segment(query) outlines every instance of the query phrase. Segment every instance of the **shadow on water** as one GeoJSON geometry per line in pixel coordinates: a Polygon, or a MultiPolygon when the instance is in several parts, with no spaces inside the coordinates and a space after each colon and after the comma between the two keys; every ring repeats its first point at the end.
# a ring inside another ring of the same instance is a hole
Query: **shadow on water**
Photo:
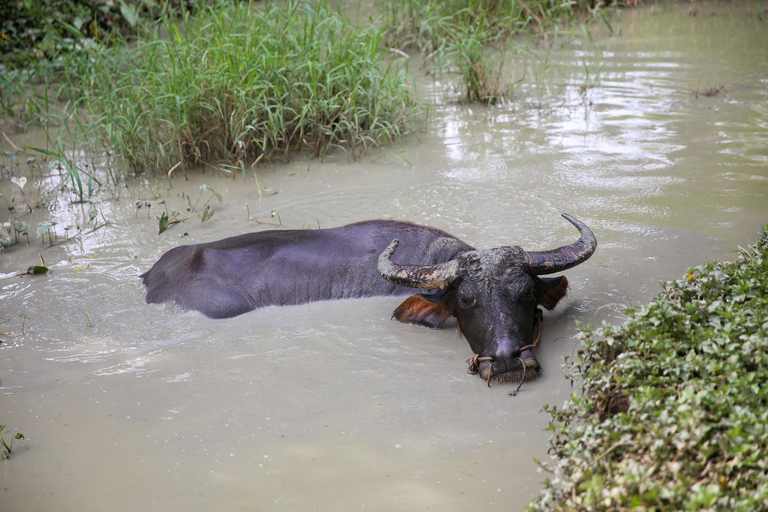
{"type": "MultiPolygon", "coordinates": [[[[258,193],[255,178],[192,175],[169,180],[133,181],[120,200],[103,202],[109,227],[52,248],[22,244],[0,256],[0,331],[9,334],[0,348],[0,420],[24,432],[26,439],[14,447],[14,457],[0,466],[3,510],[92,510],[115,509],[236,510],[520,510],[539,489],[534,457],[547,460],[544,403],[560,404],[572,390],[560,371],[561,358],[574,350],[575,323],[619,319],[622,304],[647,300],[658,291],[657,282],[682,276],[687,267],[723,257],[752,240],[768,214],[768,32],[747,8],[701,3],[698,17],[688,16],[685,6],[624,11],[614,28],[621,36],[566,41],[549,50],[548,93],[529,81],[520,85],[511,104],[492,108],[457,106],[438,82],[422,82],[423,93],[438,104],[422,139],[372,153],[358,163],[334,154],[321,163],[298,160],[260,173],[277,195],[258,193]],[[535,250],[560,246],[578,235],[558,214],[566,211],[586,221],[601,243],[591,261],[569,271],[570,298],[546,319],[538,354],[546,372],[537,382],[526,382],[517,398],[507,396],[513,385],[491,387],[465,372],[470,351],[453,326],[435,331],[389,321],[398,299],[383,298],[264,309],[234,319],[214,321],[164,305],[145,306],[139,276],[169,248],[271,227],[248,221],[248,211],[257,221],[282,223],[287,227],[331,227],[368,218],[406,219],[443,228],[477,246],[519,245],[535,250]],[[162,198],[179,209],[206,183],[225,198],[209,222],[187,221],[157,236],[159,205],[137,212],[135,201],[162,198]],[[54,271],[50,277],[18,278],[40,251],[54,271]],[[710,97],[695,92],[722,86],[722,92],[710,97]],[[593,72],[585,85],[585,62],[593,72]]],[[[62,226],[87,215],[61,204],[50,213],[62,226]]],[[[5,179],[0,185],[5,196],[15,193],[5,179]]]]}

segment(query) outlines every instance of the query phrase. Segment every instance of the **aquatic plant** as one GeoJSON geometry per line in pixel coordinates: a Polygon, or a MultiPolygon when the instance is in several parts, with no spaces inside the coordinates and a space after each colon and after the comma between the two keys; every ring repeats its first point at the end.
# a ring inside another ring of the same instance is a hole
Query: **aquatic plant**
{"type": "MultiPolygon", "coordinates": [[[[59,153],[41,148],[29,146],[25,146],[25,149],[35,151],[54,158],[57,163],[66,170],[66,176],[70,178],[72,187],[72,191],[76,194],[78,203],[85,202],[83,183],[81,176],[81,170],[73,163],[71,159],[63,155],[63,152],[59,153]]],[[[93,193],[92,181],[89,190],[89,195],[93,193]]]]}
{"type": "Polygon", "coordinates": [[[493,38],[484,18],[480,17],[473,25],[458,28],[458,33],[455,37],[454,41],[445,48],[445,57],[455,68],[462,81],[464,90],[464,101],[472,103],[480,103],[493,104],[505,96],[506,90],[501,84],[501,76],[505,55],[504,50],[496,50],[494,45],[489,46],[493,38]]]}
{"type": "Polygon", "coordinates": [[[494,0],[384,0],[382,9],[387,26],[386,35],[388,41],[403,46],[415,46],[428,55],[450,44],[455,40],[457,29],[460,32],[481,22],[486,25],[491,39],[495,39],[501,34],[511,35],[526,31],[531,33],[545,29],[554,23],[571,22],[581,15],[589,13],[600,13],[604,7],[613,2],[597,2],[590,0],[577,0],[570,2],[557,2],[553,0],[512,1],[494,0]]]}
{"type": "Polygon", "coordinates": [[[0,444],[2,447],[2,452],[0,452],[0,455],[4,461],[5,460],[9,459],[13,448],[14,440],[24,439],[24,435],[19,432],[16,433],[11,437],[9,442],[5,440],[3,435],[5,431],[6,425],[2,424],[0,427],[0,444]]]}
{"type": "MultiPolygon", "coordinates": [[[[167,204],[164,199],[159,202],[165,206],[165,211],[160,216],[156,216],[159,222],[158,234],[161,234],[173,225],[186,221],[194,217],[199,217],[203,223],[211,218],[215,212],[209,203],[211,202],[214,197],[218,200],[219,204],[223,203],[222,195],[203,183],[199,188],[201,192],[193,204],[190,195],[182,195],[187,198],[188,205],[185,210],[189,213],[183,217],[181,212],[174,210],[169,212],[167,204]],[[210,194],[207,199],[202,205],[202,209],[197,209],[200,201],[206,193],[210,194]]],[[[147,207],[148,213],[151,206],[150,201],[143,203],[147,207]]],[[[136,201],[137,210],[142,207],[142,202],[136,201]]]]}
{"type": "Polygon", "coordinates": [[[433,65],[440,70],[442,65],[459,75],[465,94],[464,99],[469,102],[492,103],[507,94],[508,86],[502,85],[502,68],[510,53],[515,57],[528,58],[525,54],[530,45],[530,36],[552,26],[557,41],[557,23],[569,23],[575,26],[576,21],[589,12],[593,19],[601,19],[612,33],[612,28],[604,14],[605,3],[592,1],[556,2],[552,0],[536,0],[532,2],[489,0],[450,0],[439,2],[432,0],[386,0],[383,9],[386,28],[385,35],[388,44],[401,47],[414,47],[420,50],[427,65],[433,65]],[[512,37],[524,32],[529,34],[528,46],[517,47],[512,37]]]}
{"type": "Polygon", "coordinates": [[[544,407],[551,416],[550,453],[558,459],[555,465],[541,464],[551,475],[530,510],[628,510],[635,507],[656,510],[765,510],[768,505],[768,394],[768,280],[768,224],[757,241],[730,263],[713,262],[690,270],[682,280],[666,283],[662,294],[646,306],[627,308],[628,321],[622,325],[585,326],[578,335],[582,345],[574,361],[565,363],[572,380],[579,381],[582,391],[573,394],[563,407],[544,407]]]}

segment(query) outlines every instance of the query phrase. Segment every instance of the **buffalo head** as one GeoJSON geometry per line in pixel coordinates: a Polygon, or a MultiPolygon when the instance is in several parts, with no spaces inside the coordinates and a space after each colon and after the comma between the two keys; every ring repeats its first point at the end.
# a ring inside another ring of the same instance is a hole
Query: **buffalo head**
{"type": "Polygon", "coordinates": [[[531,349],[540,326],[540,305],[551,311],[566,294],[568,283],[566,277],[539,277],[562,271],[582,263],[592,255],[598,245],[595,236],[585,224],[571,216],[562,215],[579,230],[581,237],[575,243],[545,252],[528,252],[519,247],[502,247],[484,250],[470,250],[447,262],[434,265],[397,265],[390,260],[399,243],[396,239],[379,255],[378,272],[387,280],[398,285],[432,290],[408,298],[395,311],[392,316],[403,322],[437,327],[452,316],[456,317],[460,334],[465,336],[476,355],[474,359],[481,377],[491,382],[519,381],[525,378],[533,378],[538,374],[540,366],[531,349]]]}

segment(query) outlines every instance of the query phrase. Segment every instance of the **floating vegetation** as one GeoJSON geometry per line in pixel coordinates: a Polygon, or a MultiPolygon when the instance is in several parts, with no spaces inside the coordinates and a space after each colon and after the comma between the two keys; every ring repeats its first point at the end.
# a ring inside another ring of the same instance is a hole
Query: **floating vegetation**
{"type": "MultiPolygon", "coordinates": [[[[186,216],[181,211],[173,210],[169,210],[165,199],[161,199],[156,203],[164,206],[165,211],[155,217],[159,222],[159,230],[158,234],[161,234],[173,225],[184,222],[192,218],[197,217],[201,219],[201,222],[205,222],[214,216],[215,211],[210,204],[215,197],[221,205],[223,201],[221,194],[204,184],[199,187],[200,193],[193,203],[191,196],[182,193],[182,197],[187,199],[186,216]],[[207,193],[207,199],[201,205],[200,202],[207,193]]],[[[142,208],[146,208],[148,218],[150,218],[150,212],[153,205],[152,201],[144,200],[135,201],[136,213],[136,217],[142,208]]]]}
{"type": "MultiPolygon", "coordinates": [[[[18,276],[31,275],[36,275],[40,274],[51,275],[51,270],[46,265],[42,254],[39,253],[40,265],[31,265],[27,268],[26,272],[22,272],[18,274],[18,276]]],[[[26,319],[23,315],[19,315],[21,316],[26,319]]]]}
{"type": "MultiPolygon", "coordinates": [[[[36,237],[44,244],[48,239],[48,247],[70,241],[84,234],[92,233],[108,224],[99,210],[94,207],[88,211],[88,225],[64,226],[65,235],[60,239],[56,229],[57,223],[53,221],[40,221],[37,225],[35,231],[36,237]],[[69,235],[70,229],[75,229],[75,234],[69,235]],[[102,224],[98,219],[98,215],[102,216],[102,224]]],[[[30,227],[27,222],[19,221],[7,221],[0,224],[0,251],[9,249],[13,245],[21,243],[24,238],[29,246],[31,242],[29,234],[30,227]]],[[[91,198],[91,205],[99,204],[96,198],[91,198]]]]}
{"type": "Polygon", "coordinates": [[[768,503],[768,393],[768,279],[768,224],[757,241],[731,263],[715,262],[690,270],[683,280],[667,283],[662,294],[645,307],[628,307],[629,320],[622,326],[586,327],[580,331],[581,347],[575,360],[565,364],[573,379],[581,380],[582,393],[572,395],[562,408],[544,407],[551,415],[550,453],[558,458],[554,468],[541,464],[552,476],[530,508],[536,510],[627,510],[639,507],[648,510],[765,510],[768,503]]]}
{"type": "Polygon", "coordinates": [[[694,89],[690,94],[697,99],[701,96],[708,97],[712,97],[722,95],[728,99],[728,96],[725,91],[726,87],[727,86],[723,85],[719,86],[714,86],[702,89],[694,89]]]}

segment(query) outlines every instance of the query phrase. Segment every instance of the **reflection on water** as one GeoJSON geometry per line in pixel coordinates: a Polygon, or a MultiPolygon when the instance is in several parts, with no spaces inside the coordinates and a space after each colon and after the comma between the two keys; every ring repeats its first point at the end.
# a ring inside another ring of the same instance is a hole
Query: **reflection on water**
{"type": "MultiPolygon", "coordinates": [[[[454,105],[444,83],[421,81],[423,95],[437,102],[427,133],[352,163],[341,153],[321,163],[303,160],[259,171],[278,193],[263,198],[252,182],[207,174],[130,184],[117,201],[104,198],[101,209],[110,226],[52,248],[18,246],[0,256],[0,419],[27,436],[0,467],[2,510],[86,510],[154,508],[166,510],[520,510],[542,480],[532,457],[547,460],[544,403],[560,404],[572,390],[560,370],[561,357],[574,352],[574,323],[618,319],[625,301],[642,302],[657,293],[659,281],[682,276],[686,268],[722,256],[755,238],[768,213],[768,31],[751,14],[754,7],[699,3],[699,17],[687,16],[687,6],[628,10],[612,26],[622,35],[610,39],[593,28],[593,40],[562,40],[545,52],[550,66],[539,78],[521,83],[511,104],[490,109],[454,105]],[[518,397],[508,398],[509,385],[490,388],[465,372],[469,348],[452,327],[435,331],[389,321],[398,299],[383,298],[266,309],[217,322],[166,305],[145,305],[139,278],[168,248],[271,227],[247,221],[248,213],[261,222],[281,222],[288,227],[330,227],[368,218],[408,219],[446,229],[478,247],[517,244],[536,251],[572,242],[578,235],[558,214],[566,211],[589,223],[601,243],[593,259],[569,272],[570,298],[546,319],[538,356],[546,371],[538,381],[525,383],[518,397]],[[156,218],[165,206],[137,209],[134,202],[161,199],[180,211],[205,183],[225,197],[211,221],[190,220],[158,236],[156,218]],[[53,269],[51,277],[16,277],[36,260],[39,252],[53,269]],[[725,94],[704,95],[705,90],[723,85],[725,94]]],[[[62,227],[87,220],[89,205],[73,207],[63,198],[50,214],[62,227]]],[[[28,220],[32,226],[45,217],[38,211],[28,220]]],[[[6,179],[0,193],[12,194],[6,179]]]]}

